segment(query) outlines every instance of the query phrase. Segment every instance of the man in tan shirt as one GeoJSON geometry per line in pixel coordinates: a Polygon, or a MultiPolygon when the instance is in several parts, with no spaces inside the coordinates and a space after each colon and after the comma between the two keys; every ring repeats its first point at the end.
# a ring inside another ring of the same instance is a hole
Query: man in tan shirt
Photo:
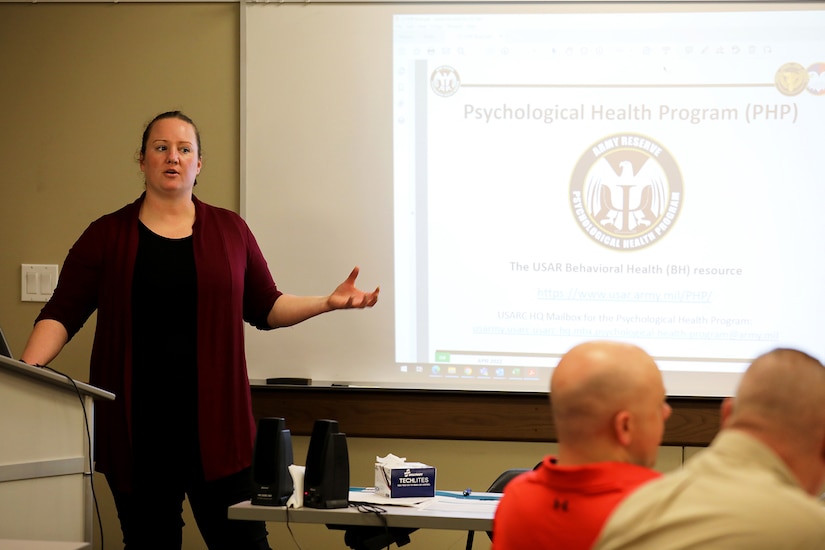
{"type": "Polygon", "coordinates": [[[817,360],[797,350],[777,349],[757,358],[743,376],[735,398],[724,400],[722,407],[722,429],[710,446],[688,461],[683,469],[646,484],[622,502],[609,519],[594,549],[599,550],[648,550],[721,549],[730,550],[825,549],[825,510],[817,499],[825,482],[825,367],[817,360]]]}

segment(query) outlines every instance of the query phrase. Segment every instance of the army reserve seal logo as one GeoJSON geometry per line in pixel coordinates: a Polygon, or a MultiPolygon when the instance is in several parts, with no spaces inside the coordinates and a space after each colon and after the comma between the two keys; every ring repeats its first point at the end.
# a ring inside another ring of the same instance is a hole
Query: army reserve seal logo
{"type": "Polygon", "coordinates": [[[590,238],[608,248],[620,250],[634,250],[649,246],[662,238],[671,230],[681,208],[683,182],[680,171],[670,153],[660,144],[648,137],[636,134],[617,134],[603,138],[595,143],[581,156],[574,169],[570,185],[570,197],[572,212],[579,225],[590,238]]]}
{"type": "Polygon", "coordinates": [[[430,84],[433,92],[442,97],[447,97],[451,96],[457,92],[460,86],[461,81],[458,73],[453,67],[447,66],[440,66],[433,71],[430,77],[430,84]]]}

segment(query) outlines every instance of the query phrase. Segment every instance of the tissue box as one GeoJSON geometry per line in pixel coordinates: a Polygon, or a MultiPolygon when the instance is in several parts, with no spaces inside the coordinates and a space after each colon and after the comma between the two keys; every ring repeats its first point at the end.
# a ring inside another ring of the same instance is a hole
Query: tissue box
{"type": "Polygon", "coordinates": [[[436,468],[422,463],[386,464],[376,462],[375,467],[375,493],[381,496],[394,498],[399,497],[435,497],[435,488],[436,468]]]}

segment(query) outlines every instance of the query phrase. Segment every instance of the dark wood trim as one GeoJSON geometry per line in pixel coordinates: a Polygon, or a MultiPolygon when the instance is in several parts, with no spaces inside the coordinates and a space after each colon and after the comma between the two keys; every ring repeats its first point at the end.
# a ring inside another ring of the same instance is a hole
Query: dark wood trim
{"type": "MultiPolygon", "coordinates": [[[[536,442],[554,441],[556,436],[547,393],[494,392],[329,387],[309,386],[252,386],[253,413],[256,419],[263,417],[283,417],[292,434],[310,436],[315,419],[333,419],[338,421],[342,431],[351,437],[371,437],[536,442]]],[[[707,446],[718,430],[720,398],[672,398],[668,401],[674,411],[666,425],[663,445],[707,446]]]]}

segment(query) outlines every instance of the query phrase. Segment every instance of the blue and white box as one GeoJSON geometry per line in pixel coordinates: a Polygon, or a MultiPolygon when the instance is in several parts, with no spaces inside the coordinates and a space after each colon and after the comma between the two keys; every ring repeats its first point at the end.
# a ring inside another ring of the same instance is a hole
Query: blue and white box
{"type": "Polygon", "coordinates": [[[436,468],[420,462],[406,462],[406,459],[396,457],[392,454],[382,459],[378,457],[375,464],[375,493],[381,496],[393,498],[426,497],[435,497],[436,468]]]}

